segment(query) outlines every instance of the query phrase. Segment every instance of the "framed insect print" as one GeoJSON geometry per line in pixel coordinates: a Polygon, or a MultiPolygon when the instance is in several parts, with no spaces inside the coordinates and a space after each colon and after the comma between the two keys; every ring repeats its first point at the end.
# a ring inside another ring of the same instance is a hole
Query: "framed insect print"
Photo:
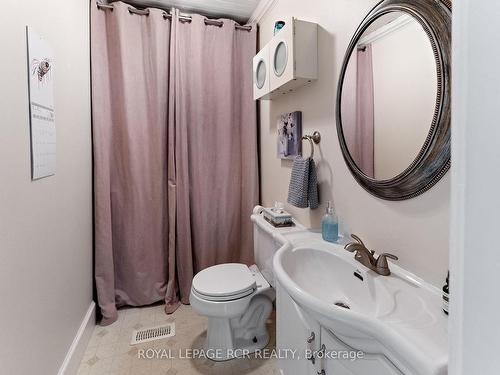
{"type": "Polygon", "coordinates": [[[280,115],[277,122],[277,132],[278,136],[277,143],[277,157],[281,159],[293,159],[300,155],[301,155],[302,133],[302,112],[296,110],[295,112],[287,113],[280,115]]]}
{"type": "Polygon", "coordinates": [[[27,64],[29,88],[28,86],[29,96],[30,130],[31,140],[31,170],[32,180],[54,175],[56,166],[56,134],[54,100],[54,87],[53,83],[54,75],[54,60],[52,50],[46,41],[34,32],[31,28],[26,27],[28,58],[27,64]]]}

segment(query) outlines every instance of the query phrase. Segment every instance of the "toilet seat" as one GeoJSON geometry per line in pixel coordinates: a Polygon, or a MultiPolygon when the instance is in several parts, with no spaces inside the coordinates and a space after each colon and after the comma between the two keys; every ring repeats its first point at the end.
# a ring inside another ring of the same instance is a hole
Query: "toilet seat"
{"type": "Polygon", "coordinates": [[[245,264],[231,263],[213,266],[205,269],[200,272],[193,277],[192,288],[193,292],[197,294],[200,298],[210,301],[214,301],[218,302],[229,301],[243,298],[252,294],[257,288],[256,278],[250,269],[245,264]]]}

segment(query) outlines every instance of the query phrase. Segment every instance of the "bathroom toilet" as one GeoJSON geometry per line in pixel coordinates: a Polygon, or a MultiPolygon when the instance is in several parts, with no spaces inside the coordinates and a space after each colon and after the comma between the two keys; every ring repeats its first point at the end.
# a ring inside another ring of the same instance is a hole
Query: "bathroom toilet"
{"type": "Polygon", "coordinates": [[[254,228],[254,256],[256,264],[249,267],[245,264],[231,263],[216,265],[200,271],[193,279],[190,296],[190,303],[193,309],[201,315],[207,316],[208,320],[207,336],[204,348],[206,356],[216,361],[222,361],[245,355],[264,348],[269,343],[269,334],[266,328],[266,322],[272,311],[272,304],[275,298],[272,262],[274,254],[281,246],[280,242],[276,240],[276,236],[285,232],[296,231],[302,227],[298,225],[288,228],[275,228],[262,218],[262,207],[258,206],[253,211],[252,220],[254,228]]]}

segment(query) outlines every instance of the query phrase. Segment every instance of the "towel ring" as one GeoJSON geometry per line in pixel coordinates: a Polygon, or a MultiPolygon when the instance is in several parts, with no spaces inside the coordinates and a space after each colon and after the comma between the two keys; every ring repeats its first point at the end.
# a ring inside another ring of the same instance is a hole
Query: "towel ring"
{"type": "Polygon", "coordinates": [[[311,135],[305,135],[302,137],[302,141],[303,140],[307,139],[310,143],[311,151],[310,159],[314,157],[314,144],[319,144],[321,140],[321,136],[319,132],[317,131],[313,131],[315,132],[311,135]]]}

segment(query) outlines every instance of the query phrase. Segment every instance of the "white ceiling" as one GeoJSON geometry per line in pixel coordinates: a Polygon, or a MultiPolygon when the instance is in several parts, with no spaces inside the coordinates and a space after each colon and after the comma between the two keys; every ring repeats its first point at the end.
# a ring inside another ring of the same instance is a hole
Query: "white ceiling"
{"type": "MultiPolygon", "coordinates": [[[[172,7],[178,8],[185,12],[198,13],[214,18],[230,18],[240,22],[246,22],[250,17],[261,0],[123,0],[126,2],[139,7],[156,7],[168,9],[172,7]]],[[[113,0],[108,1],[112,2],[113,0]]]]}

